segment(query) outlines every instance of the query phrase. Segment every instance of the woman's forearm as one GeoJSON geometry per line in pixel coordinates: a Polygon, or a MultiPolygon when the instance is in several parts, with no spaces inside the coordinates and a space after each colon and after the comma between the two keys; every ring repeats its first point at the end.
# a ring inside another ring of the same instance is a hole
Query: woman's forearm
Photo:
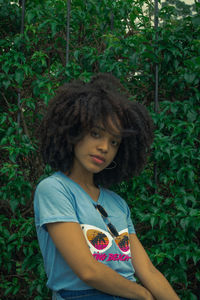
{"type": "Polygon", "coordinates": [[[83,278],[84,281],[89,285],[103,292],[111,294],[117,296],[124,297],[129,299],[142,300],[155,300],[154,298],[148,290],[142,286],[125,278],[107,266],[99,262],[98,261],[94,270],[93,268],[93,274],[91,271],[91,275],[87,278],[83,278]]]}
{"type": "Polygon", "coordinates": [[[126,298],[140,300],[154,300],[150,292],[145,288],[140,285],[125,278],[112,269],[106,265],[98,261],[92,256],[87,244],[81,228],[78,223],[68,222],[60,222],[58,223],[51,223],[47,224],[48,230],[58,250],[75,274],[84,282],[88,285],[97,289],[103,292],[116,296],[120,296],[126,298]],[[76,243],[78,239],[79,243],[76,243]]]}
{"type": "Polygon", "coordinates": [[[155,298],[157,300],[180,300],[180,299],[172,288],[167,280],[153,265],[149,257],[141,243],[136,235],[137,234],[130,234],[130,241],[132,257],[132,261],[136,274],[140,281],[151,293],[155,298]]]}
{"type": "Polygon", "coordinates": [[[171,286],[167,280],[162,274],[163,273],[159,272],[155,267],[152,270],[152,272],[148,274],[148,275],[143,281],[144,286],[149,290],[156,299],[157,300],[180,300],[180,299],[171,286]]]}

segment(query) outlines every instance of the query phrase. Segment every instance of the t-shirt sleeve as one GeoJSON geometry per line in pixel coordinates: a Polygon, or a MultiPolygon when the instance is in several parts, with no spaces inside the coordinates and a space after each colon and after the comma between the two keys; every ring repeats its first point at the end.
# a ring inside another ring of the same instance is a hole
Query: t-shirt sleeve
{"type": "Polygon", "coordinates": [[[48,223],[59,222],[78,222],[78,220],[75,211],[75,203],[73,195],[67,187],[63,185],[60,181],[55,178],[50,177],[40,182],[37,187],[34,200],[36,209],[37,219],[37,225],[42,226],[48,223]]]}
{"type": "Polygon", "coordinates": [[[134,234],[136,233],[131,217],[131,215],[130,210],[127,204],[127,212],[128,210],[127,216],[128,230],[129,234],[135,233],[134,234]]]}

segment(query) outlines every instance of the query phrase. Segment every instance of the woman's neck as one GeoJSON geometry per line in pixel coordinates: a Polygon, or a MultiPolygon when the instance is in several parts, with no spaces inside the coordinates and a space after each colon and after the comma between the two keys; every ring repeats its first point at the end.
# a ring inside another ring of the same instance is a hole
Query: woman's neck
{"type": "Polygon", "coordinates": [[[79,178],[76,176],[75,176],[72,174],[68,175],[66,172],[66,175],[80,186],[93,200],[97,202],[99,197],[100,191],[100,190],[94,183],[93,178],[93,176],[91,180],[86,180],[86,178],[79,178]]]}
{"type": "Polygon", "coordinates": [[[77,173],[73,171],[74,172],[66,172],[66,175],[71,179],[77,183],[81,186],[87,188],[93,188],[97,186],[94,183],[94,178],[93,174],[82,174],[79,172],[77,173]]]}

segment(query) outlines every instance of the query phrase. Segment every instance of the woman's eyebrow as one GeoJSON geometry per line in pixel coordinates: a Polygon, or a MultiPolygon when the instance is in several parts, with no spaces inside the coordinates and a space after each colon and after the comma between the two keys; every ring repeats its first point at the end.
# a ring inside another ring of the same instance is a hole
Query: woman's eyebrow
{"type": "Polygon", "coordinates": [[[96,125],[93,127],[103,131],[105,131],[107,130],[103,127],[96,125]]]}
{"type": "MultiPolygon", "coordinates": [[[[119,134],[115,134],[110,132],[111,135],[116,138],[121,139],[122,139],[122,137],[120,133],[119,134]]],[[[96,125],[93,127],[103,131],[105,131],[107,130],[103,127],[96,125]]]]}

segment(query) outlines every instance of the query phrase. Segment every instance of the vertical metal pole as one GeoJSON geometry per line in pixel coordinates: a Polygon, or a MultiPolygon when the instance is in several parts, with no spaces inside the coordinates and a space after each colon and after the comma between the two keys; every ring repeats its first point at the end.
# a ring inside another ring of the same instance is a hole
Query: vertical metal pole
{"type": "MultiPolygon", "coordinates": [[[[158,112],[159,108],[158,95],[158,63],[156,63],[155,66],[155,101],[154,108],[155,112],[158,112]]],[[[154,25],[156,36],[156,44],[157,46],[158,38],[158,0],[155,0],[155,4],[154,21],[154,25]]]]}
{"type": "Polygon", "coordinates": [[[24,26],[25,12],[25,0],[23,0],[22,3],[22,10],[21,25],[21,30],[20,32],[23,36],[24,32],[24,26]]]}
{"type": "MultiPolygon", "coordinates": [[[[158,63],[156,63],[155,66],[155,93],[154,106],[154,110],[157,114],[159,110],[158,87],[158,82],[159,74],[158,67],[158,63]]],[[[157,48],[158,38],[158,0],[155,0],[154,3],[154,27],[156,35],[155,36],[156,46],[157,48]]],[[[154,166],[154,175],[155,189],[155,193],[157,193],[158,177],[158,171],[157,164],[155,161],[154,166]]],[[[156,52],[156,47],[155,50],[156,52]]]]}
{"type": "MultiPolygon", "coordinates": [[[[21,115],[21,92],[19,88],[18,93],[18,98],[17,102],[18,108],[17,121],[18,127],[20,127],[21,115]]],[[[20,33],[23,37],[24,33],[24,27],[25,11],[25,0],[23,0],[22,3],[22,9],[21,22],[21,26],[20,33]]]]}
{"type": "Polygon", "coordinates": [[[111,18],[110,16],[111,24],[111,31],[115,30],[114,29],[114,15],[112,11],[111,14],[111,18]]]}
{"type": "Polygon", "coordinates": [[[18,97],[17,102],[18,108],[17,119],[18,129],[20,127],[21,115],[21,110],[20,112],[21,108],[20,106],[21,104],[21,92],[19,88],[18,93],[18,97]]]}
{"type": "Polygon", "coordinates": [[[71,1],[69,0],[67,2],[67,25],[66,40],[66,67],[69,61],[69,47],[70,31],[70,17],[71,5],[71,1]]]}
{"type": "MultiPolygon", "coordinates": [[[[112,34],[114,31],[114,15],[111,9],[110,22],[110,27],[112,34]]],[[[110,51],[113,51],[113,47],[112,48],[111,46],[110,51]]],[[[112,75],[112,70],[111,73],[112,75]]]]}

